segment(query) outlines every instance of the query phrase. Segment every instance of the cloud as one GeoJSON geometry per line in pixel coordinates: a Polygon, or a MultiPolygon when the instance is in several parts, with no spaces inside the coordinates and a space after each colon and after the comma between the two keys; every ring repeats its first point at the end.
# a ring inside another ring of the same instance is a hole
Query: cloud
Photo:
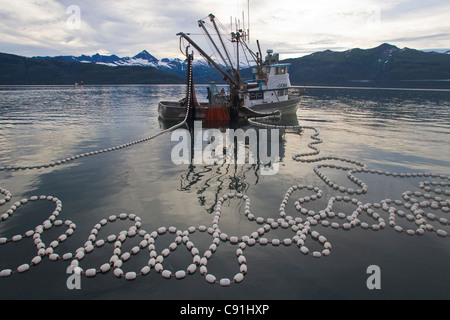
{"type": "MultiPolygon", "coordinates": [[[[246,0],[213,1],[209,0],[136,0],[132,1],[104,0],[0,0],[0,45],[3,51],[29,56],[36,55],[113,53],[123,57],[133,55],[145,49],[157,57],[179,57],[177,32],[191,32],[195,38],[200,32],[196,21],[212,13],[228,28],[231,15],[248,23],[246,0]],[[80,7],[80,29],[69,29],[67,21],[70,17],[66,9],[73,4],[80,7]]],[[[251,47],[255,48],[255,40],[259,39],[263,48],[271,48],[282,53],[282,58],[302,55],[316,51],[334,48],[374,47],[383,42],[394,41],[396,45],[422,49],[448,47],[450,23],[448,17],[450,5],[447,0],[342,0],[338,1],[326,0],[305,1],[291,0],[250,0],[251,47]]]]}
{"type": "Polygon", "coordinates": [[[393,42],[407,42],[423,40],[438,39],[442,39],[446,40],[450,38],[450,34],[448,33],[444,33],[442,34],[438,34],[423,36],[416,36],[397,38],[391,39],[388,41],[393,42]]]}

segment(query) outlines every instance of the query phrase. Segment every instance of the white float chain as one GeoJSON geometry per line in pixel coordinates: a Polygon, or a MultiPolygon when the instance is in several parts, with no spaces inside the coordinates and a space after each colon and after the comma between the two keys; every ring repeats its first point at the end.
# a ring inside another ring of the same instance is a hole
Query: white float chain
{"type": "MultiPolygon", "coordinates": [[[[312,185],[294,185],[288,189],[280,206],[279,219],[256,217],[250,212],[250,200],[247,195],[231,193],[223,195],[216,204],[214,218],[210,229],[204,226],[194,227],[181,231],[174,227],[161,227],[149,234],[143,230],[139,230],[141,225],[140,218],[133,214],[122,213],[118,216],[113,215],[95,225],[87,242],[74,253],[66,253],[61,257],[52,250],[74,232],[76,226],[70,220],[63,222],[69,229],[47,247],[40,239],[40,235],[46,229],[63,224],[62,220],[56,220],[62,208],[62,202],[54,196],[34,196],[15,203],[1,217],[2,221],[8,219],[20,205],[37,200],[50,200],[56,203],[56,208],[52,215],[42,224],[22,235],[15,235],[9,239],[0,237],[0,245],[13,241],[19,241],[26,237],[33,237],[39,253],[30,264],[23,264],[15,270],[7,269],[0,271],[0,277],[27,271],[32,266],[37,265],[45,255],[51,260],[72,260],[71,264],[81,274],[89,276],[107,272],[113,267],[116,277],[122,277],[128,280],[134,280],[139,275],[147,275],[152,267],[165,278],[183,279],[186,275],[194,273],[198,268],[207,281],[225,286],[242,281],[247,271],[246,260],[242,252],[247,246],[272,244],[273,246],[297,244],[302,253],[318,257],[330,255],[331,243],[312,228],[319,223],[323,226],[347,230],[359,226],[364,229],[380,230],[386,226],[386,222],[374,209],[381,209],[389,213],[389,225],[397,231],[409,234],[422,234],[426,231],[432,231],[442,237],[449,237],[448,232],[442,229],[437,229],[426,220],[437,221],[444,226],[448,226],[448,219],[424,212],[425,207],[448,213],[450,200],[441,197],[450,195],[450,190],[441,188],[450,186],[448,181],[422,181],[418,186],[427,193],[406,191],[402,196],[404,201],[385,199],[378,203],[370,203],[362,204],[358,199],[340,195],[330,197],[326,208],[317,212],[307,209],[305,205],[323,196],[323,191],[312,185]],[[223,202],[236,197],[245,200],[244,214],[248,220],[257,222],[261,227],[249,235],[244,236],[228,235],[219,229],[220,216],[223,202]],[[227,278],[218,279],[207,271],[207,263],[217,249],[221,240],[238,246],[236,253],[241,270],[231,280],[227,278]],[[85,271],[79,267],[80,260],[96,248],[103,246],[107,242],[115,244],[114,254],[108,263],[103,264],[99,269],[91,268],[85,271]],[[186,270],[180,270],[174,273],[163,268],[162,264],[165,258],[182,243],[192,252],[193,260],[186,270]],[[97,239],[97,235],[102,226],[118,219],[129,219],[134,221],[135,225],[117,235],[111,235],[105,239],[97,239]],[[137,253],[148,247],[150,258],[147,266],[143,267],[140,272],[123,272],[120,266],[132,256],[137,253]],[[189,238],[189,234],[197,230],[213,234],[213,242],[202,256],[189,238]],[[295,209],[307,218],[287,216],[285,209],[293,192],[301,190],[315,191],[314,193],[300,198],[294,203],[295,209]],[[335,201],[342,201],[357,206],[351,214],[337,213],[337,217],[348,221],[341,224],[335,222],[331,223],[328,219],[336,216],[332,209],[335,201]],[[168,232],[177,234],[175,241],[158,255],[154,246],[155,240],[159,234],[168,232]],[[263,237],[266,232],[279,227],[294,231],[294,236],[282,240],[263,237]],[[130,252],[121,253],[122,244],[127,238],[138,235],[144,238],[138,246],[133,247],[130,252]],[[418,228],[405,230],[395,223],[396,216],[405,217],[416,224],[418,228]],[[305,244],[308,235],[322,244],[324,250],[311,252],[305,244]],[[360,221],[361,212],[365,212],[379,223],[370,225],[360,221]],[[413,213],[409,215],[395,208],[394,204],[409,209],[413,213]],[[426,199],[421,201],[417,198],[422,197],[426,199]]],[[[404,178],[409,177],[429,177],[450,180],[449,176],[425,173],[392,173],[379,170],[369,170],[364,163],[337,157],[321,157],[313,159],[302,159],[306,157],[319,154],[320,150],[315,145],[321,143],[318,130],[312,127],[302,127],[316,132],[310,137],[315,140],[307,145],[315,151],[292,156],[294,160],[302,162],[317,162],[327,160],[337,160],[356,165],[359,168],[323,164],[316,166],[313,171],[331,188],[350,195],[367,193],[367,186],[352,174],[359,172],[404,178]],[[360,188],[354,189],[337,185],[319,171],[324,167],[347,170],[347,177],[360,188]]],[[[151,139],[158,135],[102,151],[71,157],[56,163],[58,165],[85,156],[97,154],[122,148],[151,139]]],[[[11,200],[11,193],[0,187],[0,193],[4,195],[4,199],[0,199],[0,206],[11,200]]],[[[1,167],[0,170],[18,170],[24,167],[1,167]]],[[[159,135],[181,125],[187,118],[187,111],[185,120],[180,124],[158,134],[159,135]]]]}
{"type": "MultiPolygon", "coordinates": [[[[292,186],[287,192],[280,207],[280,217],[276,220],[272,218],[255,217],[250,210],[250,198],[246,195],[232,193],[222,196],[218,201],[215,210],[215,216],[213,220],[213,226],[209,229],[209,233],[213,234],[213,238],[224,241],[228,241],[232,244],[238,244],[241,246],[252,246],[256,244],[265,245],[270,244],[274,246],[284,245],[289,247],[292,243],[296,243],[300,248],[301,252],[317,257],[325,256],[330,254],[331,244],[322,236],[312,231],[310,225],[312,225],[311,221],[303,222],[301,218],[294,218],[286,215],[284,209],[290,195],[294,190],[303,188],[303,186],[292,186]],[[221,231],[218,227],[221,213],[222,203],[227,200],[236,197],[245,199],[244,215],[251,221],[255,221],[262,226],[249,235],[243,236],[229,236],[221,231]],[[272,229],[276,229],[279,227],[286,229],[291,229],[296,235],[286,238],[282,240],[278,239],[268,239],[262,236],[272,229]],[[318,239],[325,249],[320,252],[318,251],[310,252],[304,245],[304,241],[306,236],[311,233],[313,237],[318,239]]],[[[317,194],[312,196],[313,199],[321,198],[323,192],[316,187],[311,186],[307,186],[308,189],[317,191],[317,194]]]]}
{"type": "MultiPolygon", "coordinates": [[[[29,270],[31,266],[35,266],[41,262],[43,257],[47,256],[51,260],[55,261],[60,259],[58,254],[54,253],[54,249],[61,243],[65,241],[74,231],[76,229],[76,225],[69,220],[63,221],[57,219],[62,209],[62,203],[58,198],[50,196],[40,195],[42,196],[32,196],[28,198],[24,198],[20,201],[14,203],[6,212],[1,215],[0,221],[4,221],[11,217],[19,207],[28,203],[40,200],[52,201],[56,206],[49,218],[39,225],[33,230],[29,230],[23,234],[19,234],[15,235],[10,238],[4,237],[0,237],[0,246],[12,242],[17,242],[27,238],[32,238],[37,250],[36,256],[32,259],[30,263],[24,263],[14,270],[12,269],[5,269],[0,272],[0,276],[8,276],[17,273],[22,273],[29,270]],[[55,226],[61,226],[64,225],[68,228],[65,233],[61,234],[58,239],[51,242],[48,247],[41,239],[41,234],[55,226]]],[[[5,198],[0,200],[0,206],[11,200],[11,194],[7,189],[0,188],[0,193],[5,195],[5,198]]]]}
{"type": "MultiPolygon", "coordinates": [[[[381,208],[389,213],[389,223],[397,232],[404,232],[409,235],[419,234],[418,235],[424,234],[425,231],[431,231],[442,237],[448,237],[449,235],[447,231],[436,227],[429,221],[437,221],[440,225],[447,226],[449,225],[449,219],[442,217],[438,218],[434,213],[430,212],[426,213],[424,209],[429,208],[435,211],[440,210],[448,214],[450,205],[450,199],[443,199],[440,195],[450,195],[450,189],[443,190],[440,188],[431,189],[430,185],[442,187],[446,187],[450,186],[450,183],[443,181],[439,182],[435,181],[431,182],[425,181],[419,183],[419,187],[428,193],[407,191],[402,194],[403,201],[400,200],[392,201],[391,200],[382,202],[381,208]],[[402,227],[397,225],[396,220],[397,217],[405,218],[411,222],[414,222],[417,227],[416,229],[405,229],[402,227]],[[393,206],[389,206],[391,203],[397,206],[402,206],[411,212],[410,214],[393,206]],[[417,197],[422,197],[427,200],[420,201],[417,197]],[[434,192],[436,196],[431,195],[429,192],[434,192]]],[[[445,176],[438,176],[444,180],[445,176]]]]}
{"type": "Polygon", "coordinates": [[[16,171],[20,170],[49,168],[65,164],[75,160],[104,153],[110,152],[118,150],[151,140],[164,134],[172,131],[180,127],[185,124],[188,119],[189,112],[190,108],[190,85],[188,91],[188,98],[186,114],[184,119],[179,123],[167,129],[161,131],[156,134],[137,140],[123,144],[112,147],[97,150],[70,156],[60,160],[54,161],[48,163],[35,165],[25,166],[12,165],[0,166],[0,171],[16,171]]]}

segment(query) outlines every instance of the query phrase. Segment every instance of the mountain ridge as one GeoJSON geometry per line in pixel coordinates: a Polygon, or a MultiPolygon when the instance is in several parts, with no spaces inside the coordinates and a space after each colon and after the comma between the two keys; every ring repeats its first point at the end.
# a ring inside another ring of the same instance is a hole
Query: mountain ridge
{"type": "MultiPolygon", "coordinates": [[[[291,82],[301,85],[334,85],[366,83],[377,84],[394,84],[402,86],[412,85],[412,81],[420,82],[427,87],[433,85],[438,87],[449,88],[450,81],[440,83],[436,81],[450,80],[450,55],[436,52],[426,52],[405,47],[401,49],[394,45],[384,43],[376,47],[368,49],[361,49],[357,48],[339,52],[328,50],[314,53],[300,58],[283,60],[283,62],[291,64],[291,82]],[[423,83],[432,81],[436,83],[423,83]]],[[[414,86],[420,84],[415,82],[414,86]]]]}
{"type": "MultiPolygon", "coordinates": [[[[290,69],[291,80],[292,84],[306,86],[310,85],[355,86],[385,86],[450,88],[450,53],[429,52],[408,48],[400,48],[387,42],[376,47],[367,49],[354,48],[344,51],[335,51],[327,50],[316,52],[302,57],[282,60],[281,62],[291,64],[290,69]]],[[[54,67],[66,63],[77,64],[77,69],[97,69],[93,71],[94,78],[84,80],[98,83],[102,82],[120,84],[131,80],[131,84],[138,83],[152,83],[164,81],[182,83],[186,73],[186,61],[177,58],[173,59],[166,58],[158,59],[145,50],[132,57],[119,57],[115,55],[101,55],[97,53],[91,56],[83,55],[77,57],[73,56],[37,57],[28,58],[17,56],[16,62],[23,65],[23,59],[27,59],[29,65],[33,63],[39,65],[46,63],[54,67]],[[100,73],[112,74],[126,72],[127,76],[123,78],[108,79],[100,73]],[[153,79],[156,75],[156,71],[161,72],[159,79],[153,79]],[[142,78],[144,72],[148,73],[149,79],[142,78]],[[125,68],[118,72],[115,68],[125,68]]],[[[210,81],[223,82],[220,74],[203,59],[194,59],[194,78],[197,83],[206,83],[210,81]]],[[[21,83],[26,83],[27,79],[17,80],[20,74],[11,74],[14,69],[11,65],[2,67],[2,59],[0,59],[0,67],[10,74],[0,75],[0,84],[8,84],[8,79],[17,78],[10,84],[21,83]]],[[[251,69],[242,70],[241,74],[247,78],[251,78],[251,69]]],[[[28,82],[33,84],[40,81],[36,79],[28,82]]],[[[26,78],[26,74],[22,74],[22,78],[26,78]]],[[[67,64],[63,69],[67,71],[67,64]]],[[[58,72],[54,76],[58,79],[58,72]]],[[[20,72],[20,68],[15,71],[20,72]]],[[[68,82],[68,78],[63,81],[68,82]]]]}
{"type": "Polygon", "coordinates": [[[104,65],[93,63],[84,63],[76,61],[66,61],[62,59],[55,58],[43,59],[34,57],[30,58],[4,53],[0,53],[0,85],[73,85],[74,83],[83,81],[86,84],[159,84],[164,83],[171,84],[185,83],[185,79],[176,75],[164,72],[152,67],[132,66],[119,66],[114,68],[104,65]]]}
{"type": "MultiPolygon", "coordinates": [[[[133,57],[119,57],[116,55],[101,55],[97,53],[91,56],[84,55],[78,56],[56,56],[52,57],[48,56],[35,56],[36,59],[53,60],[57,59],[72,62],[90,63],[114,67],[124,66],[131,67],[139,66],[142,67],[152,67],[161,71],[182,77],[185,77],[187,66],[187,60],[182,60],[178,58],[171,59],[167,58],[158,59],[144,49],[133,57]]],[[[218,82],[223,82],[217,71],[211,66],[210,66],[206,60],[202,58],[203,59],[194,59],[194,71],[204,82],[207,79],[218,82]]]]}

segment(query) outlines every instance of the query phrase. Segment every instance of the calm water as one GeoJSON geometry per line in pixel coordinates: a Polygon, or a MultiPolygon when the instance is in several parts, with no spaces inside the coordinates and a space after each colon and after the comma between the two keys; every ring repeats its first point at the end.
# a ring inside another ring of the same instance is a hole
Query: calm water
{"type": "MultiPolygon", "coordinates": [[[[26,272],[0,279],[0,299],[341,299],[450,299],[450,240],[433,232],[417,235],[396,232],[389,224],[388,212],[373,208],[386,222],[386,227],[378,231],[356,227],[347,230],[319,224],[311,226],[331,243],[331,254],[318,258],[301,253],[297,244],[279,246],[255,244],[243,250],[248,270],[242,282],[228,287],[208,283],[198,270],[182,280],[164,278],[153,270],[133,281],[116,278],[112,271],[90,278],[82,276],[80,290],[69,290],[66,285],[68,261],[51,261],[47,258],[26,272]],[[381,273],[381,290],[369,290],[366,285],[369,265],[379,265],[381,273]]],[[[59,166],[29,170],[0,170],[0,187],[12,193],[12,199],[0,207],[2,215],[17,201],[34,196],[54,196],[62,201],[61,221],[69,220],[77,225],[73,235],[56,247],[54,252],[61,255],[84,246],[93,228],[101,220],[122,213],[135,214],[141,218],[141,229],[151,233],[159,228],[173,226],[182,231],[191,226],[212,226],[218,198],[231,192],[247,194],[251,202],[251,213],[258,217],[278,219],[281,201],[290,187],[298,184],[316,186],[324,193],[320,199],[303,203],[303,207],[316,212],[325,209],[331,197],[348,195],[327,185],[312,169],[319,164],[352,165],[341,161],[325,160],[311,163],[295,162],[291,155],[313,151],[307,147],[314,129],[305,128],[300,132],[280,131],[280,169],[276,175],[262,175],[260,164],[230,165],[175,165],[171,160],[171,151],[178,142],[171,141],[171,133],[125,148],[75,160],[59,166]]],[[[0,167],[38,165],[97,150],[109,148],[151,136],[172,125],[158,121],[157,101],[182,98],[184,86],[101,86],[78,89],[67,87],[0,87],[0,167]]],[[[364,163],[370,169],[400,173],[432,173],[450,177],[450,91],[427,91],[324,88],[306,88],[307,94],[295,118],[288,122],[320,130],[320,157],[334,156],[364,163]]],[[[450,182],[442,177],[414,177],[404,178],[361,172],[354,175],[368,186],[368,193],[349,195],[365,204],[381,203],[383,199],[402,200],[402,193],[407,191],[427,193],[418,186],[421,181],[450,182]]],[[[9,238],[33,229],[47,219],[55,209],[54,202],[38,200],[20,206],[10,218],[0,222],[0,236],[9,238]]],[[[246,219],[243,199],[234,198],[223,202],[219,226],[221,231],[231,236],[249,235],[265,225],[246,219]]],[[[233,278],[240,268],[236,254],[237,245],[222,240],[207,264],[208,272],[219,278],[233,278]]],[[[16,269],[36,256],[37,250],[31,238],[0,245],[0,269],[16,269]]],[[[95,249],[79,262],[82,269],[98,268],[113,256],[114,242],[95,249]]],[[[181,244],[163,262],[163,268],[171,271],[186,270],[193,260],[185,246],[181,244]]],[[[149,251],[146,247],[121,266],[124,272],[141,270],[150,261],[149,251]]],[[[188,236],[202,256],[214,240],[211,234],[197,230],[188,236]]],[[[341,186],[359,188],[347,178],[346,170],[323,167],[321,172],[341,186]]],[[[100,229],[97,240],[130,228],[135,222],[119,219],[100,229]]],[[[298,198],[316,194],[313,190],[294,191],[285,209],[288,215],[306,220],[307,215],[296,210],[294,204],[298,198]]],[[[282,240],[296,235],[291,229],[278,227],[265,232],[264,238],[282,240]]],[[[64,226],[55,226],[43,233],[42,239],[47,246],[68,229],[64,226]]],[[[175,240],[177,235],[167,232],[157,237],[155,245],[158,254],[175,240]]],[[[336,200],[332,211],[351,215],[357,205],[336,200]]],[[[129,251],[144,239],[137,235],[124,241],[122,252],[129,251]]],[[[323,250],[322,244],[309,235],[304,243],[312,251],[323,250]]],[[[441,196],[441,207],[447,205],[449,187],[443,185],[440,194],[429,193],[432,197],[441,196]]],[[[449,220],[449,212],[427,206],[424,211],[449,220]]],[[[417,227],[413,221],[397,216],[396,223],[405,229],[417,227]]],[[[450,233],[448,224],[434,220],[426,222],[450,233]]],[[[377,222],[363,211],[359,219],[370,224],[377,222]]],[[[199,99],[207,96],[205,88],[198,87],[199,99]]],[[[342,224],[346,220],[335,217],[328,220],[342,224]]],[[[243,122],[244,130],[252,127],[243,122]]]]}

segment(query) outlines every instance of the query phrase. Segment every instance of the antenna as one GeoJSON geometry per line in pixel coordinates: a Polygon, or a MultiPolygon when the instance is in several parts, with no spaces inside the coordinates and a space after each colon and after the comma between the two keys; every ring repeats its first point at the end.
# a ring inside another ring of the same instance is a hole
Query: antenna
{"type": "MultiPolygon", "coordinates": [[[[247,24],[245,20],[246,19],[245,14],[245,9],[241,11],[242,15],[242,26],[241,23],[241,19],[234,17],[234,24],[234,28],[236,32],[240,32],[244,41],[250,41],[250,0],[247,0],[247,24]]],[[[232,31],[233,29],[233,18],[231,15],[230,17],[230,24],[232,31]]]]}
{"type": "Polygon", "coordinates": [[[248,25],[247,32],[248,41],[250,41],[250,0],[247,0],[248,4],[248,17],[247,21],[248,25]]]}

